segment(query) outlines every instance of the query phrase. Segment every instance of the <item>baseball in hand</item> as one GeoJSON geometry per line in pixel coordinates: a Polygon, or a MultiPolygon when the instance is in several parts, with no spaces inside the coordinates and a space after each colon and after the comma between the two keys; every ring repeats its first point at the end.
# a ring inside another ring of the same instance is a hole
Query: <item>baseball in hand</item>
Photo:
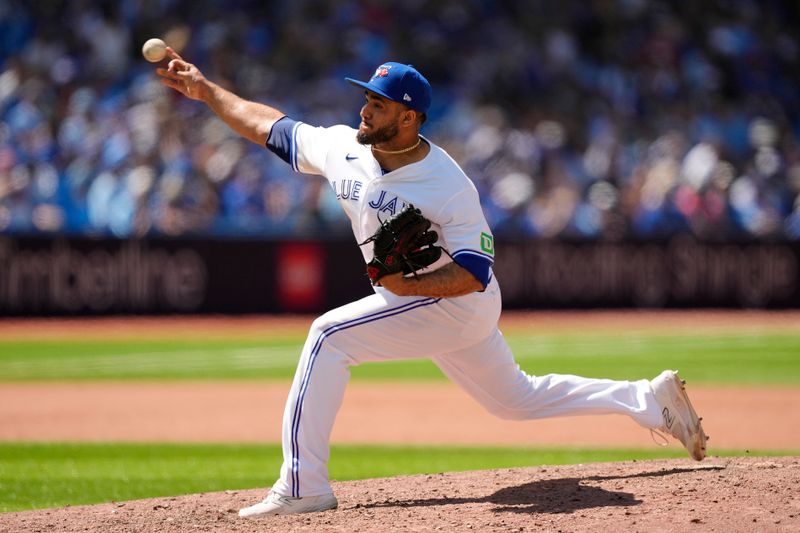
{"type": "Polygon", "coordinates": [[[147,61],[155,63],[163,60],[166,54],[166,45],[164,41],[158,38],[151,38],[145,42],[142,48],[142,54],[147,61]]]}

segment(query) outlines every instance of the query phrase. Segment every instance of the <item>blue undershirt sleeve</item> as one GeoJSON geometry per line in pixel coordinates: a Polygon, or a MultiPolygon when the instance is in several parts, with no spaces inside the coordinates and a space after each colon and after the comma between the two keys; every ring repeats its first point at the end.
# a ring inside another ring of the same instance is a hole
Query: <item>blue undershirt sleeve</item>
{"type": "Polygon", "coordinates": [[[294,137],[295,128],[298,122],[286,116],[276,122],[272,127],[266,143],[267,148],[295,168],[293,157],[296,151],[296,141],[294,137]]]}
{"type": "Polygon", "coordinates": [[[487,256],[471,250],[461,250],[453,254],[453,260],[460,266],[468,271],[479,281],[486,287],[491,279],[492,272],[491,267],[494,261],[487,256]]]}

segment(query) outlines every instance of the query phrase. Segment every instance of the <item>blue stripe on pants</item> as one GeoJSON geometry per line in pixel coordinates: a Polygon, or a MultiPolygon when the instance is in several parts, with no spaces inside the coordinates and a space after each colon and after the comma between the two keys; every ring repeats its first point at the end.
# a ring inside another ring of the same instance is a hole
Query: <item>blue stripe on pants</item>
{"type": "Polygon", "coordinates": [[[298,439],[300,418],[302,414],[302,406],[307,389],[314,363],[323,343],[326,338],[334,333],[360,325],[365,324],[407,312],[412,310],[439,302],[441,298],[434,299],[428,298],[408,303],[396,308],[382,310],[372,314],[346,321],[340,324],[333,325],[324,330],[318,337],[311,351],[308,364],[302,379],[293,417],[291,429],[292,461],[292,497],[300,497],[299,482],[299,448],[298,439]]]}

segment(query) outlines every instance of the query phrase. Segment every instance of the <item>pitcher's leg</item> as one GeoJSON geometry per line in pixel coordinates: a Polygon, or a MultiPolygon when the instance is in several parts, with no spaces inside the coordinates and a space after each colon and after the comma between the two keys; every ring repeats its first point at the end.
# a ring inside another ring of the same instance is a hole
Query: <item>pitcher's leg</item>
{"type": "Polygon", "coordinates": [[[383,294],[376,294],[325,314],[313,323],[301,356],[284,413],[282,438],[284,458],[280,478],[273,487],[272,491],[283,496],[296,497],[314,496],[331,492],[328,480],[329,437],[349,379],[349,366],[367,361],[392,360],[424,357],[429,354],[437,354],[469,344],[443,335],[435,335],[444,328],[454,327],[452,313],[445,312],[438,306],[439,300],[431,298],[404,298],[383,294]],[[420,345],[419,338],[429,339],[423,349],[420,345]]]}
{"type": "Polygon", "coordinates": [[[512,353],[501,333],[497,330],[485,340],[468,348],[435,357],[432,359],[446,375],[472,396],[489,411],[502,418],[521,420],[551,417],[616,413],[628,415],[641,425],[648,428],[658,428],[662,422],[661,411],[648,380],[631,381],[585,378],[580,376],[551,374],[542,376],[531,376],[522,371],[513,359],[512,353]]]}
{"type": "MultiPolygon", "coordinates": [[[[313,346],[304,348],[284,410],[282,430],[283,463],[281,467],[280,478],[272,487],[273,491],[284,496],[300,497],[321,495],[331,492],[328,480],[329,438],[336,415],[341,405],[350,373],[347,357],[334,346],[325,346],[323,352],[313,346]]],[[[312,327],[308,340],[316,342],[316,328],[312,327]]]]}

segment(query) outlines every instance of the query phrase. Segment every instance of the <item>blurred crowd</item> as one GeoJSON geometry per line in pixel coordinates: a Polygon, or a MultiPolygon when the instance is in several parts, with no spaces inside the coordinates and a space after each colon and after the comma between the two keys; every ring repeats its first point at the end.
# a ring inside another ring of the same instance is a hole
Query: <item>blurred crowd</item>
{"type": "Polygon", "coordinates": [[[296,174],[269,151],[239,138],[201,104],[164,89],[139,52],[144,40],[158,35],[211,78],[248,99],[269,103],[298,119],[317,125],[356,124],[363,96],[342,80],[346,75],[366,80],[384,59],[413,63],[434,86],[434,103],[423,133],[449,151],[480,189],[487,218],[498,236],[585,239],[664,238],[683,233],[711,240],[800,239],[800,5],[789,0],[710,0],[706,2],[627,0],[497,1],[485,0],[295,0],[278,2],[187,0],[0,0],[0,233],[132,236],[316,237],[347,235],[349,225],[324,179],[296,174]]]}

